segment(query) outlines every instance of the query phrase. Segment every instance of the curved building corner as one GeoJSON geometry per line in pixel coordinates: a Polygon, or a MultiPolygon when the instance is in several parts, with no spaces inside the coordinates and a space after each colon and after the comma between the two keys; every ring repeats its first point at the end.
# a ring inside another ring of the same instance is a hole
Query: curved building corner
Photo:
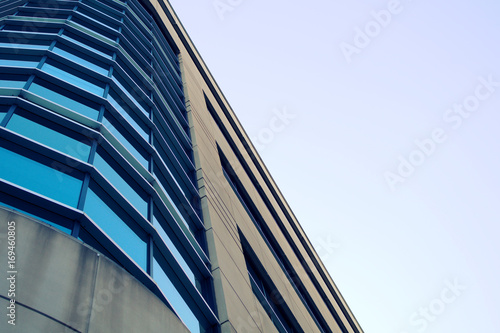
{"type": "Polygon", "coordinates": [[[0,332],[48,332],[55,333],[78,332],[171,332],[188,333],[189,331],[173,312],[154,294],[125,270],[92,248],[44,223],[17,213],[8,209],[0,208],[0,257],[4,262],[8,255],[8,223],[14,220],[16,262],[15,273],[11,274],[6,270],[1,270],[0,289],[0,305],[4,310],[10,306],[9,287],[8,276],[15,276],[15,326],[8,323],[8,317],[0,321],[0,332]]]}

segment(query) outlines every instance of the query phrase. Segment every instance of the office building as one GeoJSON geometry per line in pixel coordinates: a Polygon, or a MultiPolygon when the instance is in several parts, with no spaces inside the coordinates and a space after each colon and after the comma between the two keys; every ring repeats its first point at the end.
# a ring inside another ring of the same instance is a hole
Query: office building
{"type": "Polygon", "coordinates": [[[1,260],[0,304],[2,309],[1,332],[363,332],[313,248],[168,2],[153,0],[5,0],[0,3],[0,250],[1,260]]]}

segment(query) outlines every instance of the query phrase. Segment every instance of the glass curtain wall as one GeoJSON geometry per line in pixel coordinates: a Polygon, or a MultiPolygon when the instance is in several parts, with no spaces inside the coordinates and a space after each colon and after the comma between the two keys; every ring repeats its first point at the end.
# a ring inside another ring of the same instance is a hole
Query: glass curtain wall
{"type": "Polygon", "coordinates": [[[206,251],[203,222],[201,218],[191,143],[177,50],[148,12],[138,1],[94,0],[66,1],[45,0],[23,1],[6,0],[0,3],[0,162],[0,204],[36,217],[85,242],[106,254],[146,284],[174,310],[192,332],[209,332],[216,324],[209,260],[206,251]]]}

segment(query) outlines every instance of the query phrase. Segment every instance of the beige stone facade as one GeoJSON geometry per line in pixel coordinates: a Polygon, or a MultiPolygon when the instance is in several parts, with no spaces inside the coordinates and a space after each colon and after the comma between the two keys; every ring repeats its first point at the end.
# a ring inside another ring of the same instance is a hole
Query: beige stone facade
{"type": "Polygon", "coordinates": [[[253,293],[242,248],[241,235],[245,238],[304,332],[320,332],[311,316],[258,230],[224,176],[221,163],[221,154],[225,157],[260,214],[288,260],[296,270],[293,279],[298,279],[308,293],[332,332],[363,332],[322,263],[300,225],[236,117],[237,111],[233,111],[220,90],[172,9],[169,3],[152,1],[153,6],[180,50],[181,64],[197,170],[198,184],[201,193],[203,213],[214,280],[218,313],[223,332],[275,332],[276,328],[253,293]]]}

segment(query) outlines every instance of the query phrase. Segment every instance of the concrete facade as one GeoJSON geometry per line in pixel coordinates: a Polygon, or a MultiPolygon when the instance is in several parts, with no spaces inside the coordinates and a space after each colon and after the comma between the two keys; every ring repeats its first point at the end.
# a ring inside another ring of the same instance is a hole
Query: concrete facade
{"type": "MultiPolygon", "coordinates": [[[[8,247],[8,222],[15,221],[16,246],[15,315],[15,326],[8,323],[5,314],[0,322],[0,332],[41,332],[60,333],[75,332],[171,332],[188,333],[189,331],[173,312],[155,295],[129,273],[112,261],[85,244],[67,235],[52,227],[11,210],[0,208],[0,258],[2,258],[2,268],[6,268],[6,262],[8,247]]],[[[3,314],[9,303],[8,291],[9,287],[7,270],[2,269],[0,283],[0,302],[3,314]]]]}

